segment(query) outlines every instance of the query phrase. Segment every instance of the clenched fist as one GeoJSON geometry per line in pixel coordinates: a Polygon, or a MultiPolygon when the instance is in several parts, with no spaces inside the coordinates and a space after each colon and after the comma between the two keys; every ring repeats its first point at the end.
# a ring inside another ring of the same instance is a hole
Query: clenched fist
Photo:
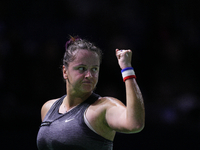
{"type": "Polygon", "coordinates": [[[116,57],[117,57],[120,68],[123,69],[127,67],[132,67],[131,63],[132,57],[132,51],[130,50],[122,50],[116,49],[116,57]]]}

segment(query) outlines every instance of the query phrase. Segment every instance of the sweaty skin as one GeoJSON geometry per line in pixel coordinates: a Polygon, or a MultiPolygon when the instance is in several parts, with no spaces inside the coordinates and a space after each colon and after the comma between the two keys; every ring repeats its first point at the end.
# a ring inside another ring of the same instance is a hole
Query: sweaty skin
{"type": "MultiPolygon", "coordinates": [[[[113,141],[116,132],[129,133],[136,133],[140,131],[144,128],[145,113],[142,95],[138,85],[136,79],[132,78],[125,81],[126,93],[126,106],[119,100],[115,98],[111,97],[100,97],[96,102],[89,106],[86,112],[86,117],[88,121],[92,127],[98,134],[107,139],[113,141]]],[[[79,104],[87,99],[91,94],[96,86],[98,81],[99,73],[100,62],[97,53],[95,52],[83,49],[78,49],[74,61],[70,62],[68,68],[63,65],[63,76],[66,82],[67,95],[59,109],[59,113],[64,113],[75,107],[79,104]]],[[[121,51],[116,48],[116,56],[118,60],[118,64],[122,70],[127,67],[132,67],[131,63],[132,55],[132,50],[125,50],[121,51]]],[[[41,112],[42,120],[52,105],[57,99],[46,102],[43,106],[41,112]]]]}

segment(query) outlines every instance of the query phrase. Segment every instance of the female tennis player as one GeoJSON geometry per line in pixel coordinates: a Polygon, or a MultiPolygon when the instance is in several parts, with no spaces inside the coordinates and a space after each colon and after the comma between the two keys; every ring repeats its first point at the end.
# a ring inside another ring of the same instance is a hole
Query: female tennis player
{"type": "Polygon", "coordinates": [[[101,59],[102,55],[101,50],[92,43],[84,39],[73,37],[66,43],[66,49],[63,60],[63,76],[66,82],[66,95],[59,98],[47,101],[43,106],[41,110],[41,115],[42,121],[37,138],[37,145],[39,150],[113,150],[113,142],[116,132],[129,133],[135,133],[139,132],[144,128],[145,116],[144,104],[141,92],[136,81],[136,76],[131,64],[132,56],[132,50],[122,50],[116,49],[116,56],[122,74],[123,80],[117,82],[124,82],[126,90],[126,105],[116,98],[110,97],[103,97],[93,92],[96,86],[98,81],[101,59]]]}

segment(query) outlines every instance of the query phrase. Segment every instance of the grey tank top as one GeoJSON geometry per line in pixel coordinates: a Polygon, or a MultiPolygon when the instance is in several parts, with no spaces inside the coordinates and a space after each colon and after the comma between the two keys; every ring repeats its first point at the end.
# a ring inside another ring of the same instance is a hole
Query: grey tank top
{"type": "Polygon", "coordinates": [[[85,124],[84,119],[84,113],[87,108],[98,99],[99,95],[93,93],[89,98],[82,103],[75,107],[75,108],[64,114],[60,114],[59,112],[59,108],[62,103],[64,98],[67,95],[65,95],[55,102],[50,109],[41,124],[37,137],[37,146],[39,150],[112,150],[113,148],[113,142],[104,138],[93,131],[85,124]]]}

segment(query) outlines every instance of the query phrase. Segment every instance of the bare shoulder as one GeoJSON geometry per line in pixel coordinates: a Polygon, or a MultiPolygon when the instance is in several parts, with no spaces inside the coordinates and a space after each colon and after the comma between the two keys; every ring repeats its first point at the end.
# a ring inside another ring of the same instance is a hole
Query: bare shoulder
{"type": "Polygon", "coordinates": [[[99,97],[99,98],[95,103],[90,106],[96,109],[94,110],[102,110],[99,112],[105,111],[110,108],[117,107],[125,107],[125,106],[121,101],[116,98],[112,97],[99,97]]]}
{"type": "Polygon", "coordinates": [[[123,103],[119,100],[113,97],[99,97],[99,99],[89,107],[86,113],[86,117],[93,129],[100,135],[107,139],[111,140],[111,142],[114,138],[115,132],[113,129],[111,129],[107,121],[107,113],[112,114],[112,112],[115,113],[111,110],[114,109],[119,110],[121,107],[122,109],[125,107],[123,103]]]}
{"type": "Polygon", "coordinates": [[[116,98],[112,97],[100,97],[100,99],[99,100],[107,104],[108,108],[110,106],[124,106],[124,105],[121,101],[116,98]]]}
{"type": "Polygon", "coordinates": [[[51,107],[55,101],[59,100],[57,99],[53,99],[51,100],[50,100],[44,103],[44,104],[41,109],[41,116],[42,122],[44,118],[51,107]]]}

